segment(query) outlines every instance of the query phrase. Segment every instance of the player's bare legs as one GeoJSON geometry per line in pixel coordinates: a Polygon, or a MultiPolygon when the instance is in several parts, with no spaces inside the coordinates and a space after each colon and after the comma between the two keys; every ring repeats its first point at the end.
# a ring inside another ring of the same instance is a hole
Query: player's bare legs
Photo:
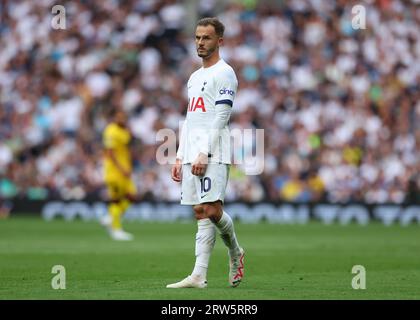
{"type": "Polygon", "coordinates": [[[134,239],[133,235],[123,230],[121,220],[123,215],[130,205],[134,197],[130,193],[125,196],[116,197],[115,194],[109,202],[108,209],[108,215],[107,215],[101,219],[101,224],[106,227],[110,236],[113,240],[122,241],[129,241],[134,239]]]}
{"type": "Polygon", "coordinates": [[[235,287],[239,285],[244,275],[244,250],[239,245],[235,232],[233,222],[230,216],[223,210],[223,206],[221,201],[217,201],[215,202],[205,203],[194,206],[194,210],[196,213],[196,217],[198,221],[207,220],[207,219],[211,221],[217,229],[224,243],[229,251],[230,263],[229,282],[231,286],[235,287]]]}
{"type": "Polygon", "coordinates": [[[229,250],[230,263],[229,282],[232,287],[239,286],[244,274],[244,250],[239,246],[234,229],[233,221],[230,217],[223,209],[221,201],[213,202],[200,204],[193,207],[198,226],[198,230],[196,236],[196,245],[195,249],[196,261],[192,274],[182,281],[166,286],[169,288],[205,288],[207,285],[207,272],[211,253],[214,247],[216,230],[218,230],[223,241],[229,250]]]}
{"type": "Polygon", "coordinates": [[[196,260],[192,275],[193,276],[201,279],[206,280],[208,267],[211,254],[214,247],[215,242],[216,238],[216,229],[214,225],[210,219],[205,216],[204,208],[198,205],[193,207],[195,216],[197,220],[197,224],[198,228],[196,235],[196,241],[195,250],[196,260]]]}
{"type": "MultiPolygon", "coordinates": [[[[196,245],[195,249],[196,261],[192,274],[180,282],[166,286],[169,288],[185,288],[189,287],[198,288],[205,288],[207,285],[207,271],[211,254],[214,247],[216,229],[218,230],[224,243],[228,247],[230,260],[229,284],[233,287],[239,286],[244,274],[244,250],[239,246],[234,229],[234,225],[231,218],[223,209],[222,201],[214,201],[200,204],[193,206],[194,213],[197,220],[198,230],[196,236],[196,245]]],[[[191,173],[196,176],[203,176],[206,172],[208,163],[206,155],[200,153],[192,165],[191,169],[191,173]]],[[[177,160],[172,169],[171,175],[173,180],[179,182],[182,180],[182,168],[181,161],[177,160]]]]}
{"type": "Polygon", "coordinates": [[[207,287],[207,272],[210,258],[216,239],[216,228],[210,219],[205,217],[205,213],[203,207],[199,206],[194,206],[194,211],[197,222],[198,229],[196,234],[195,251],[196,260],[195,263],[194,268],[190,276],[179,282],[166,286],[169,288],[203,288],[207,287]]]}

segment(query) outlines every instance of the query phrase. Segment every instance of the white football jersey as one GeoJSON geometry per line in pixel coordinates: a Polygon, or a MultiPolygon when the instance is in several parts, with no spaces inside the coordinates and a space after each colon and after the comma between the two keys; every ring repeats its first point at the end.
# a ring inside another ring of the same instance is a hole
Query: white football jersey
{"type": "Polygon", "coordinates": [[[203,146],[207,147],[211,155],[209,159],[209,163],[220,163],[231,164],[230,133],[227,123],[220,131],[220,133],[211,151],[209,150],[210,140],[210,132],[212,124],[215,118],[217,107],[221,105],[228,105],[232,107],[238,84],[234,70],[221,58],[217,63],[210,67],[206,68],[202,67],[193,73],[188,80],[188,108],[186,118],[181,135],[180,145],[177,156],[183,159],[182,163],[185,164],[194,162],[203,146]]]}

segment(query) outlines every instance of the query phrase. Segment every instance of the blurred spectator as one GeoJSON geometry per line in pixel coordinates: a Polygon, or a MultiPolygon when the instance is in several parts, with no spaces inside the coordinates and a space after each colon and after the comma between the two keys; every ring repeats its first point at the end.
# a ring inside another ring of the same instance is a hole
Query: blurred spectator
{"type": "MultiPolygon", "coordinates": [[[[134,0],[94,0],[66,2],[67,30],[53,30],[50,25],[52,1],[4,0],[0,4],[0,190],[0,198],[25,197],[36,199],[57,197],[76,199],[101,196],[103,189],[101,178],[101,136],[110,108],[123,108],[130,116],[130,125],[137,139],[133,146],[137,187],[145,199],[179,200],[179,186],[171,181],[169,168],[156,163],[156,132],[162,128],[178,129],[187,105],[186,82],[191,72],[200,66],[195,50],[193,35],[187,32],[187,6],[196,5],[197,19],[206,15],[218,15],[226,25],[225,42],[221,54],[236,70],[240,84],[230,125],[234,129],[263,128],[265,132],[265,172],[259,176],[246,176],[242,165],[233,166],[227,199],[256,202],[265,199],[303,202],[325,200],[337,202],[364,201],[371,203],[419,201],[420,143],[420,9],[416,0],[366,1],[366,30],[354,30],[351,26],[351,9],[358,1],[289,0],[271,4],[265,1],[228,1],[223,5],[218,1],[134,0]]],[[[246,140],[243,148],[235,148],[234,156],[244,160],[252,156],[254,140],[246,140]]]]}
{"type": "Polygon", "coordinates": [[[11,210],[13,206],[12,205],[11,201],[2,201],[0,198],[0,219],[5,219],[9,217],[10,213],[11,210]]]}

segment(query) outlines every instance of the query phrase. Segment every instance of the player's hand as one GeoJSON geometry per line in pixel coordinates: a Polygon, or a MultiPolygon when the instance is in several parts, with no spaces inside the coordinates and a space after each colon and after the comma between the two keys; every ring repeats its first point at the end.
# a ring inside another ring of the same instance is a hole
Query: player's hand
{"type": "Polygon", "coordinates": [[[122,172],[125,177],[130,179],[131,177],[131,171],[123,170],[122,171],[122,172]]]}
{"type": "Polygon", "coordinates": [[[171,175],[172,179],[176,182],[180,182],[181,180],[182,168],[182,164],[180,159],[176,159],[176,163],[172,166],[171,173],[171,175]]]}
{"type": "Polygon", "coordinates": [[[193,175],[199,176],[203,176],[205,173],[207,168],[208,162],[208,156],[205,154],[200,152],[195,161],[193,162],[191,171],[193,175]]]}

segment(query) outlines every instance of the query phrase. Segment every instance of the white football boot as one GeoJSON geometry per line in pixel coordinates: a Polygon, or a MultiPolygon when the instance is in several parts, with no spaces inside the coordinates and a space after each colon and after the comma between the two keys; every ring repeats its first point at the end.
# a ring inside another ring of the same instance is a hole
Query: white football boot
{"type": "Polygon", "coordinates": [[[240,253],[239,255],[234,257],[230,257],[230,267],[229,278],[229,282],[232,287],[237,287],[240,283],[241,282],[244,275],[244,257],[245,253],[243,249],[241,247],[240,249],[240,253]]]}
{"type": "Polygon", "coordinates": [[[113,240],[120,241],[130,241],[134,239],[134,236],[131,234],[122,230],[111,230],[110,233],[110,235],[113,240]]]}
{"type": "Polygon", "coordinates": [[[207,286],[207,281],[200,278],[189,275],[189,276],[179,282],[167,285],[166,288],[206,288],[207,286]]]}

